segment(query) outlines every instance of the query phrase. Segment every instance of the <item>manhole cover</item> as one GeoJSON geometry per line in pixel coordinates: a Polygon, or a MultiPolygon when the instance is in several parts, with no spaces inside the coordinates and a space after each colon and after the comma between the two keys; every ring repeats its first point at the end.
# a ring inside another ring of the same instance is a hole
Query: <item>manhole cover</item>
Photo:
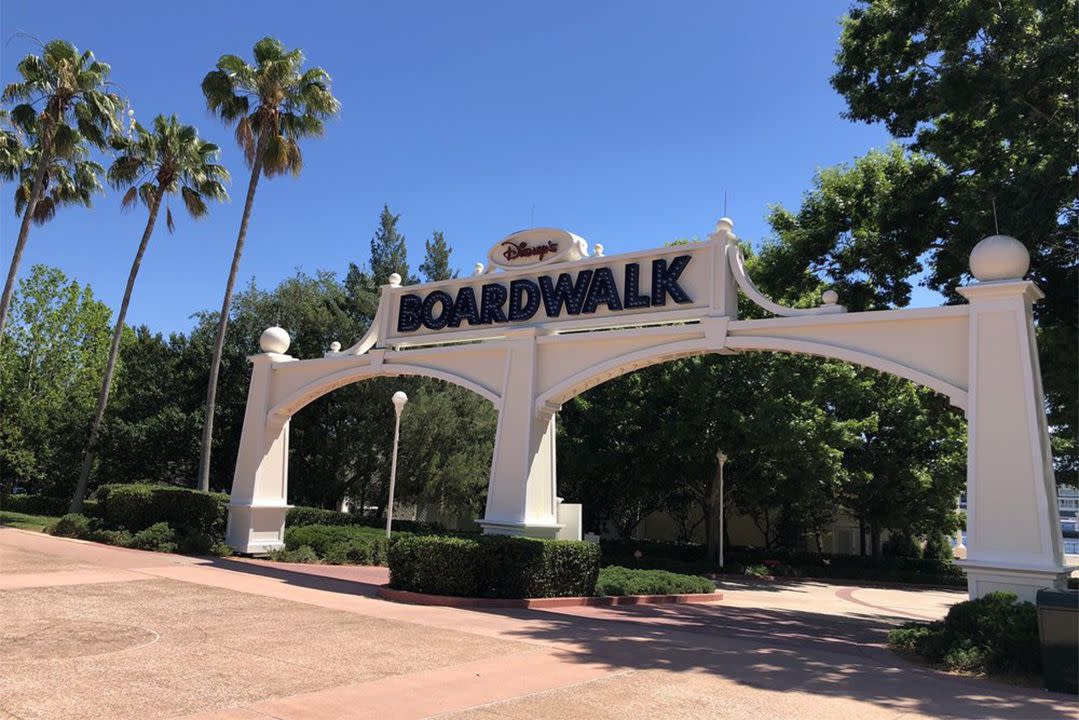
{"type": "Polygon", "coordinates": [[[158,634],[152,630],[138,626],[80,620],[55,619],[51,620],[38,620],[19,623],[19,627],[6,629],[0,637],[0,662],[5,663],[61,659],[96,655],[128,649],[152,643],[158,639],[158,634]]]}

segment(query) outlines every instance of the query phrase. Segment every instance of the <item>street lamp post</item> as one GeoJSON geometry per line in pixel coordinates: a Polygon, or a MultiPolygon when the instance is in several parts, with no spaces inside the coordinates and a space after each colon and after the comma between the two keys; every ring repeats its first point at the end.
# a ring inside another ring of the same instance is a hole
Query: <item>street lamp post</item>
{"type": "Polygon", "coordinates": [[[721,569],[724,565],[724,467],[727,457],[722,450],[718,450],[716,455],[719,465],[719,502],[720,506],[719,511],[719,565],[721,569]]]}
{"type": "Polygon", "coordinates": [[[386,537],[390,539],[393,511],[396,473],[399,440],[400,420],[403,409],[408,400],[407,395],[402,391],[396,391],[392,397],[395,413],[395,424],[393,448],[391,464],[391,473],[389,489],[389,496],[387,508],[386,537]]]}

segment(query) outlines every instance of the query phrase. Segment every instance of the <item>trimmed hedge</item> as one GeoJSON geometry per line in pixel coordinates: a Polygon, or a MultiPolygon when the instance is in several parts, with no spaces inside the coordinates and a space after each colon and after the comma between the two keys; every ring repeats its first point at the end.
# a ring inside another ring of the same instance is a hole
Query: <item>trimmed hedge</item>
{"type": "Polygon", "coordinates": [[[10,494],[3,500],[1,509],[8,511],[34,515],[55,516],[61,516],[66,514],[70,503],[70,499],[49,497],[37,495],[17,494],[10,494]]]}
{"type": "Polygon", "coordinates": [[[142,484],[113,484],[100,486],[95,494],[100,506],[100,515],[108,526],[138,532],[158,523],[165,523],[179,531],[195,531],[216,537],[222,536],[226,517],[228,496],[222,493],[208,493],[188,488],[142,484]]]}
{"type": "MultiPolygon", "coordinates": [[[[328,509],[303,506],[297,506],[289,509],[286,518],[286,526],[332,525],[343,526],[357,526],[373,528],[385,528],[385,520],[354,513],[341,512],[328,509]]],[[[441,534],[447,532],[446,528],[439,523],[435,522],[393,519],[393,530],[419,534],[441,534]]]]}
{"type": "MultiPolygon", "coordinates": [[[[781,549],[772,550],[741,548],[726,551],[724,571],[740,574],[752,567],[756,572],[762,565],[768,569],[767,575],[915,583],[948,586],[966,586],[965,574],[958,565],[949,560],[886,556],[875,560],[868,556],[814,553],[781,549]]],[[[714,571],[703,545],[619,540],[602,540],[603,563],[636,568],[661,569],[686,573],[703,573],[714,571]],[[633,554],[640,550],[640,559],[633,554]]]]}
{"type": "MultiPolygon", "coordinates": [[[[287,527],[285,534],[285,546],[290,551],[296,551],[306,546],[312,550],[319,559],[331,564],[386,565],[389,543],[383,531],[360,526],[334,525],[310,525],[298,527],[287,527]]],[[[402,535],[394,535],[395,542],[402,535]]]]}
{"type": "Polygon", "coordinates": [[[679,574],[660,570],[646,570],[632,569],[619,566],[609,566],[601,569],[596,584],[596,594],[616,596],[629,595],[653,595],[707,593],[715,593],[715,582],[699,576],[679,574]]]}
{"type": "Polygon", "coordinates": [[[920,655],[931,662],[953,670],[994,674],[998,673],[1039,674],[1042,669],[1036,608],[1031,602],[1018,602],[1015,593],[995,592],[974,600],[962,602],[952,606],[944,620],[930,623],[912,622],[890,631],[888,641],[893,647],[920,655]]]}
{"type": "Polygon", "coordinates": [[[493,536],[469,538],[438,536],[406,536],[394,541],[389,550],[390,586],[397,589],[443,595],[508,598],[586,596],[594,594],[599,569],[600,551],[594,543],[493,536]]]}

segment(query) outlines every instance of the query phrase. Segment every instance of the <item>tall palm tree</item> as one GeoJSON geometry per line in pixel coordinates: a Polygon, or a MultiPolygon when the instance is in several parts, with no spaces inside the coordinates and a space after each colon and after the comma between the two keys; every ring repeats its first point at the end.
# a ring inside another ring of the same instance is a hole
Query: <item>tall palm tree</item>
{"type": "Polygon", "coordinates": [[[227,123],[236,123],[235,136],[251,169],[248,189],[217,328],[209,377],[199,467],[199,489],[209,490],[209,473],[217,382],[233,290],[244,245],[256,190],[260,176],[272,177],[287,172],[297,176],[303,167],[299,143],[301,139],[323,135],[325,120],[339,112],[340,104],[330,91],[330,76],[319,67],[303,70],[304,56],[300,49],[288,51],[276,38],[267,37],[258,41],[253,47],[254,67],[236,55],[224,55],[219,58],[216,69],[205,76],[202,87],[208,108],[227,123]]]}
{"type": "Polygon", "coordinates": [[[32,223],[41,224],[51,218],[60,205],[73,202],[89,205],[91,194],[99,188],[96,177],[101,167],[86,160],[88,145],[106,149],[108,133],[119,131],[118,115],[122,103],[117,95],[106,90],[109,66],[96,60],[90,51],[81,53],[67,41],[54,40],[45,44],[40,55],[29,54],[16,66],[23,80],[8,85],[1,96],[4,102],[20,101],[10,111],[11,123],[25,135],[27,150],[19,171],[20,183],[16,193],[16,211],[22,214],[20,229],[0,303],[0,339],[6,322],[16,276],[32,223]]]}
{"type": "MultiPolygon", "coordinates": [[[[126,316],[136,278],[149,241],[154,231],[160,207],[169,195],[179,195],[188,214],[197,219],[208,214],[207,200],[225,201],[229,198],[223,183],[229,180],[228,170],[215,162],[219,152],[218,146],[200,139],[195,127],[181,124],[175,116],[157,115],[151,131],[136,123],[133,138],[114,137],[111,144],[119,155],[108,171],[108,180],[117,189],[127,188],[120,205],[126,209],[141,200],[148,209],[148,218],[132,264],[114,330],[109,354],[75,493],[69,511],[77,514],[81,510],[94,460],[112,381],[119,353],[126,316]]],[[[170,234],[175,229],[170,207],[166,204],[166,224],[170,234]]]]}

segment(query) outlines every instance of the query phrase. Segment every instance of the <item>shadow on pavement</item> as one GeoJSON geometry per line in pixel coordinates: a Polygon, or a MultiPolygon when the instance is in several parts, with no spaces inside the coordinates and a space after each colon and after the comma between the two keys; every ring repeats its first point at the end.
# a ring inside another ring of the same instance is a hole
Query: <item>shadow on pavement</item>
{"type": "Polygon", "coordinates": [[[278,580],[291,585],[312,589],[374,598],[380,583],[366,581],[360,578],[333,577],[306,571],[296,567],[284,567],[279,564],[273,564],[214,557],[207,559],[207,564],[211,567],[278,580]]]}
{"type": "Polygon", "coordinates": [[[979,678],[956,676],[909,662],[885,646],[887,632],[902,618],[840,616],[804,611],[726,607],[721,604],[708,606],[623,606],[540,612],[518,611],[485,611],[521,619],[521,627],[509,633],[518,639],[551,642],[577,647],[573,657],[583,662],[603,662],[617,669],[705,672],[755,688],[782,692],[791,691],[870,702],[882,708],[946,718],[1004,717],[1035,718],[1073,717],[1078,708],[1071,697],[1033,689],[1010,686],[979,678]]]}

